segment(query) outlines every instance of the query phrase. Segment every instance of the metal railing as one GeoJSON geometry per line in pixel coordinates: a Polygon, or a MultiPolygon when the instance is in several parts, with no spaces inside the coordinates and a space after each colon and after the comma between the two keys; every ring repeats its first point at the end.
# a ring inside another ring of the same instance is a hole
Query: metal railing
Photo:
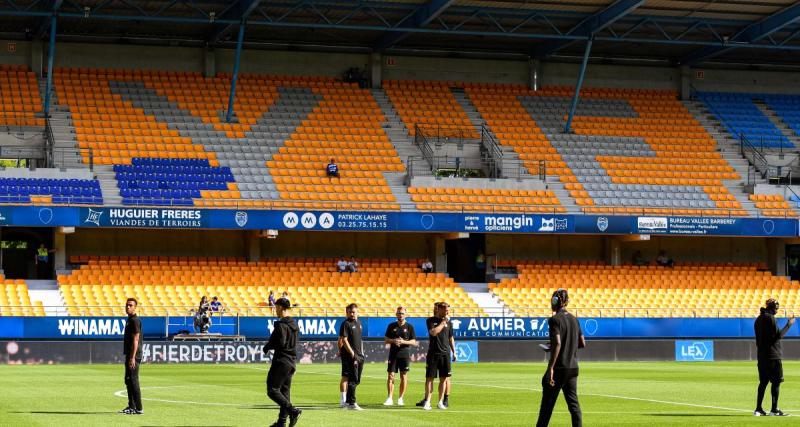
{"type": "MultiPolygon", "coordinates": [[[[758,218],[762,217],[760,209],[755,216],[748,213],[747,215],[737,215],[736,212],[747,213],[743,208],[706,208],[688,207],[684,208],[664,207],[637,207],[615,206],[592,206],[580,208],[582,213],[588,215],[619,215],[642,216],[652,215],[671,216],[687,216],[704,218],[708,217],[725,218],[758,218]],[[681,211],[692,211],[692,214],[686,214],[681,211]]],[[[796,218],[789,209],[782,218],[796,218]]],[[[768,218],[781,218],[781,216],[771,215],[763,217],[768,218]]]]}
{"type": "MultiPolygon", "coordinates": [[[[779,183],[783,180],[787,179],[791,182],[793,168],[789,165],[772,165],[765,156],[762,145],[760,149],[755,146],[744,134],[739,134],[740,148],[740,153],[754,168],[761,178],[766,180],[771,183],[779,183]]],[[[749,168],[748,171],[747,185],[754,185],[756,177],[751,175],[749,168]]]]}
{"type": "Polygon", "coordinates": [[[464,143],[475,142],[481,138],[475,128],[471,126],[448,125],[436,124],[415,124],[415,136],[420,134],[426,138],[429,142],[439,146],[446,144],[452,144],[463,145],[464,143]]]}
{"type": "MultiPolygon", "coordinates": [[[[642,318],[647,317],[662,318],[755,318],[760,312],[758,307],[717,308],[682,307],[618,307],[584,308],[576,305],[569,310],[578,317],[591,318],[642,318]]],[[[124,317],[125,313],[122,300],[120,305],[110,306],[4,306],[0,309],[3,316],[33,316],[41,307],[50,316],[97,316],[124,317]]],[[[552,315],[551,309],[546,307],[503,306],[495,308],[451,307],[451,317],[548,317],[552,315]]],[[[196,306],[149,306],[141,303],[137,311],[140,316],[167,316],[167,324],[191,326],[196,306]]],[[[265,306],[251,306],[237,307],[225,306],[222,312],[212,312],[212,320],[221,317],[250,317],[273,316],[274,312],[272,308],[265,306]]],[[[344,307],[315,307],[293,306],[293,317],[345,317],[344,307]]],[[[396,307],[374,307],[360,306],[359,317],[394,317],[396,307]]],[[[406,306],[407,317],[428,317],[432,314],[433,306],[406,306]]],[[[787,317],[800,314],[800,309],[790,308],[779,309],[778,317],[787,317]]]]}

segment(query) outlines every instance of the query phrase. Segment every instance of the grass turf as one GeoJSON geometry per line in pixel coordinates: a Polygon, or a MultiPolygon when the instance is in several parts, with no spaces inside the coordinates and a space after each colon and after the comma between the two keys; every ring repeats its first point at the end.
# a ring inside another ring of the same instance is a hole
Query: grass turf
{"type": "MultiPolygon", "coordinates": [[[[116,411],[126,406],[122,365],[64,365],[34,366],[2,365],[0,369],[0,426],[60,426],[161,425],[173,426],[202,425],[269,425],[277,418],[277,408],[264,394],[267,365],[144,365],[140,374],[146,415],[138,416],[117,415],[116,411]]],[[[358,394],[363,413],[338,409],[338,365],[302,365],[295,376],[292,393],[294,403],[305,409],[298,426],[534,426],[538,411],[543,364],[487,364],[455,365],[450,410],[423,411],[413,405],[421,398],[424,366],[417,364],[412,367],[405,407],[382,407],[385,396],[385,365],[367,364],[358,394]]],[[[757,374],[754,362],[677,363],[583,363],[579,384],[579,393],[586,426],[800,425],[800,416],[753,418],[757,374]]],[[[800,413],[800,362],[784,362],[786,382],[782,388],[781,401],[786,411],[800,413]]],[[[561,396],[550,425],[569,426],[569,415],[561,396]]],[[[764,404],[769,410],[769,389],[764,404]]]]}

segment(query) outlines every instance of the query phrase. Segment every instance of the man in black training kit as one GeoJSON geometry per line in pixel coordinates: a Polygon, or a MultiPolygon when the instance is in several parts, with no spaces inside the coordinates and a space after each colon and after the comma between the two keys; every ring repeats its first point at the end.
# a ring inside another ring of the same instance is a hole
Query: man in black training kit
{"type": "Polygon", "coordinates": [[[358,305],[354,303],[347,306],[346,311],[347,318],[343,323],[340,328],[338,344],[342,367],[341,374],[340,389],[341,395],[340,407],[351,410],[361,411],[363,409],[357,404],[356,397],[356,388],[359,383],[363,369],[364,357],[362,342],[362,327],[361,323],[358,319],[358,305]]]}
{"type": "Polygon", "coordinates": [[[396,313],[397,321],[388,325],[385,334],[385,343],[390,345],[387,372],[388,372],[387,385],[388,396],[384,404],[386,406],[393,406],[393,401],[394,381],[396,372],[400,374],[400,380],[399,395],[397,403],[398,406],[404,406],[404,396],[407,386],[407,379],[410,368],[410,346],[417,346],[416,336],[414,328],[411,324],[406,321],[406,312],[405,307],[397,307],[396,313]]]}
{"type": "Polygon", "coordinates": [[[134,298],[127,298],[125,308],[128,317],[124,331],[125,384],[127,389],[128,401],[128,406],[118,413],[133,415],[139,415],[143,414],[143,410],[141,400],[141,393],[139,383],[139,368],[142,358],[142,330],[141,321],[135,313],[139,302],[134,298]]]}
{"type": "Polygon", "coordinates": [[[761,313],[754,323],[754,327],[756,340],[759,380],[756,408],[754,412],[754,416],[787,416],[778,407],[780,385],[783,381],[782,356],[781,340],[795,322],[794,316],[790,317],[783,329],[778,329],[775,317],[779,308],[779,302],[771,298],[766,301],[766,307],[761,309],[761,313]],[[762,403],[768,382],[771,383],[771,410],[768,415],[762,408],[762,403]]]}
{"type": "Polygon", "coordinates": [[[292,406],[290,395],[292,378],[295,372],[296,348],[299,338],[299,328],[291,316],[291,306],[290,301],[284,298],[279,298],[275,303],[275,310],[278,320],[274,322],[273,329],[268,342],[262,349],[266,355],[270,350],[274,351],[271,365],[267,378],[267,393],[270,399],[279,405],[280,409],[278,421],[274,423],[271,427],[284,427],[288,416],[290,427],[294,427],[303,410],[292,406]]]}
{"type": "Polygon", "coordinates": [[[549,348],[545,350],[550,352],[550,358],[547,370],[542,380],[543,389],[537,427],[544,427],[548,425],[559,393],[562,389],[572,420],[572,427],[582,427],[582,416],[577,393],[577,380],[579,372],[576,356],[578,348],[585,348],[585,339],[581,331],[578,320],[566,310],[569,300],[568,292],[564,289],[557,289],[551,299],[551,308],[554,313],[548,321],[550,340],[549,348]]]}
{"type": "Polygon", "coordinates": [[[450,379],[452,373],[451,362],[451,353],[453,362],[456,361],[455,344],[452,326],[450,319],[450,305],[445,302],[436,302],[435,307],[435,315],[425,320],[429,335],[429,348],[426,357],[426,373],[425,398],[415,406],[422,406],[424,410],[431,410],[430,400],[433,390],[434,378],[438,377],[440,381],[438,389],[438,408],[444,410],[449,407],[450,379]]]}

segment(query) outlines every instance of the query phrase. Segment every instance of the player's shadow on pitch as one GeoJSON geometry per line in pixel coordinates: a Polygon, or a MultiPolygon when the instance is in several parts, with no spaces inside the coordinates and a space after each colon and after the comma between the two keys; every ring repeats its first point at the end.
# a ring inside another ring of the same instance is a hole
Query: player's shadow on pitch
{"type": "MultiPolygon", "coordinates": [[[[302,405],[296,406],[304,411],[308,410],[312,411],[317,410],[321,410],[340,409],[339,404],[317,404],[313,405],[302,405]]],[[[280,408],[276,405],[251,405],[247,406],[242,406],[238,409],[251,410],[277,410],[280,408]]]]}

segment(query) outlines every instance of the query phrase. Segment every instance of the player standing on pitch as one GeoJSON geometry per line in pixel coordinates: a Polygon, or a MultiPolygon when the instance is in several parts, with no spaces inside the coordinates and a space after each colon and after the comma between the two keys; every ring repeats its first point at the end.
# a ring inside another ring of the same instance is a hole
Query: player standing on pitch
{"type": "Polygon", "coordinates": [[[551,307],[554,314],[548,321],[550,340],[550,345],[548,350],[551,354],[547,370],[542,380],[543,390],[537,427],[544,427],[548,425],[559,393],[562,389],[572,420],[572,427],[582,427],[582,416],[577,393],[577,380],[579,372],[576,355],[578,348],[585,348],[585,339],[581,331],[578,320],[566,310],[569,300],[568,292],[564,289],[557,289],[551,299],[551,307]]]}
{"type": "Polygon", "coordinates": [[[426,373],[425,396],[423,400],[416,404],[426,410],[431,410],[430,400],[433,389],[433,382],[436,377],[440,379],[438,391],[438,397],[439,401],[437,407],[444,410],[449,407],[450,378],[452,373],[451,360],[456,362],[455,344],[452,326],[449,318],[450,312],[450,306],[445,302],[438,302],[435,306],[435,315],[426,320],[426,324],[429,334],[429,347],[426,359],[426,373]]]}
{"type": "Polygon", "coordinates": [[[388,406],[393,405],[394,378],[395,374],[399,372],[400,376],[400,380],[399,397],[397,402],[398,406],[404,406],[404,402],[403,398],[407,387],[407,379],[410,368],[410,347],[417,345],[416,337],[414,327],[405,320],[406,312],[405,308],[401,306],[397,308],[396,313],[397,321],[389,324],[385,333],[385,343],[390,345],[387,373],[388,372],[387,386],[388,396],[383,405],[388,406]]]}
{"type": "Polygon", "coordinates": [[[141,321],[136,313],[138,302],[135,298],[127,298],[125,307],[128,318],[124,330],[124,336],[125,382],[127,390],[128,400],[128,406],[118,413],[133,415],[139,415],[143,414],[143,410],[141,400],[141,393],[139,383],[139,369],[142,359],[142,328],[141,321]]]}
{"type": "Polygon", "coordinates": [[[361,323],[358,319],[358,305],[354,303],[347,306],[346,311],[347,318],[343,323],[340,328],[338,344],[342,367],[341,373],[340,390],[342,397],[340,403],[340,407],[359,411],[363,409],[356,403],[356,388],[359,383],[363,369],[364,357],[362,342],[362,327],[361,323]]]}
{"type": "Polygon", "coordinates": [[[290,398],[292,378],[296,370],[296,348],[299,338],[299,328],[291,316],[291,306],[290,301],[284,298],[279,298],[275,303],[275,310],[278,320],[274,322],[273,329],[268,342],[262,349],[266,355],[270,350],[274,350],[271,366],[267,376],[267,393],[270,399],[279,405],[280,409],[278,421],[274,423],[271,427],[284,427],[288,416],[290,427],[295,426],[303,410],[293,406],[290,398]]]}
{"type": "Polygon", "coordinates": [[[779,308],[779,302],[771,298],[766,301],[766,307],[761,309],[761,313],[754,323],[754,327],[756,340],[759,381],[756,408],[754,412],[754,416],[787,416],[778,407],[780,385],[783,381],[782,356],[782,350],[781,341],[795,321],[794,316],[790,317],[783,329],[778,329],[775,317],[779,308]],[[762,408],[762,403],[768,382],[771,383],[771,410],[768,415],[762,408]]]}

